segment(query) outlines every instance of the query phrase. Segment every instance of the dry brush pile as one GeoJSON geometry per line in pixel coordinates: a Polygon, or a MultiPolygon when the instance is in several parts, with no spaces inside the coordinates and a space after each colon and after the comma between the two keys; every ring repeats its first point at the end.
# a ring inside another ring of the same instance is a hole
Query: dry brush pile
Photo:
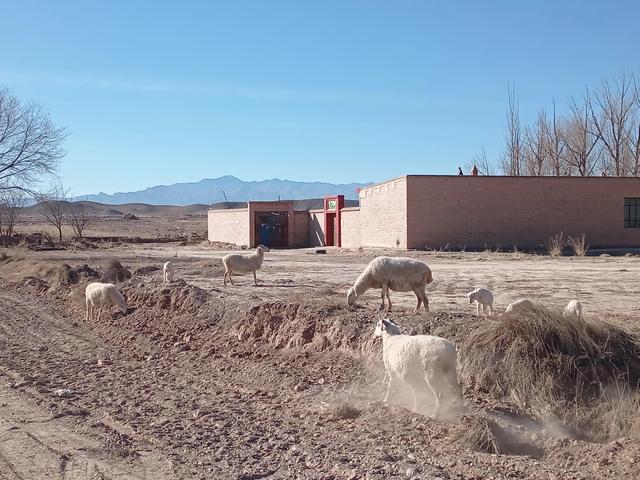
{"type": "Polygon", "coordinates": [[[499,398],[507,398],[519,407],[546,421],[558,422],[577,436],[594,441],[608,441],[622,436],[637,435],[640,424],[640,395],[637,390],[640,379],[640,342],[637,336],[622,328],[603,321],[566,317],[559,312],[540,309],[529,314],[506,316],[496,322],[482,324],[460,342],[460,371],[463,383],[499,398]]]}

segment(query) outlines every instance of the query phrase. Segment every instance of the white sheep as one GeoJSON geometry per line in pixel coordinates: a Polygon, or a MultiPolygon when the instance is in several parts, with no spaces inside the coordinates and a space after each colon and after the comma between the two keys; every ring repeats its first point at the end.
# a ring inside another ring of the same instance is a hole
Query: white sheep
{"type": "Polygon", "coordinates": [[[254,253],[248,254],[229,254],[224,256],[222,260],[225,270],[223,282],[225,287],[227,284],[227,277],[233,286],[235,285],[232,279],[232,273],[245,273],[252,272],[254,277],[254,283],[257,287],[257,282],[256,271],[261,268],[264,257],[264,253],[269,251],[268,247],[259,244],[254,253]]]}
{"type": "Polygon", "coordinates": [[[414,259],[403,257],[391,257],[381,256],[372,260],[358,278],[352,287],[348,288],[347,299],[349,307],[354,305],[358,297],[371,288],[381,288],[381,294],[382,302],[379,310],[385,309],[385,295],[388,303],[388,311],[392,310],[392,306],[388,290],[402,292],[414,291],[417,299],[416,314],[423,303],[425,311],[429,311],[429,302],[425,290],[426,285],[433,281],[431,270],[425,263],[414,259]]]}
{"type": "Polygon", "coordinates": [[[467,293],[470,305],[475,302],[476,306],[476,313],[478,317],[480,314],[480,308],[482,305],[482,310],[485,317],[487,316],[487,310],[490,316],[493,314],[493,304],[494,298],[492,293],[488,289],[482,288],[477,288],[471,292],[467,293]]]}
{"type": "Polygon", "coordinates": [[[168,260],[165,264],[164,262],[163,271],[163,283],[172,283],[174,278],[175,270],[173,263],[169,261],[168,260]]]}
{"type": "Polygon", "coordinates": [[[119,307],[122,313],[126,314],[128,310],[126,300],[115,285],[108,283],[93,282],[88,284],[85,290],[86,302],[86,321],[89,321],[93,316],[94,309],[98,306],[98,321],[100,320],[103,306],[107,307],[111,314],[111,306],[115,306],[119,307]]]}
{"type": "Polygon", "coordinates": [[[573,316],[578,318],[582,318],[583,314],[583,306],[579,301],[574,299],[570,301],[564,309],[563,312],[566,316],[573,316]]]}
{"type": "Polygon", "coordinates": [[[535,306],[530,300],[526,299],[521,299],[516,301],[509,304],[506,309],[504,313],[526,313],[535,310],[535,306]]]}
{"type": "Polygon", "coordinates": [[[448,393],[453,397],[452,401],[456,404],[460,404],[462,399],[461,389],[457,381],[457,354],[455,344],[441,337],[426,335],[401,335],[397,324],[390,320],[386,319],[378,321],[373,337],[381,337],[383,345],[383,360],[389,380],[384,402],[388,402],[393,383],[405,383],[409,385],[413,393],[414,399],[414,411],[418,411],[418,386],[426,385],[435,398],[434,416],[439,417],[441,401],[444,393],[448,393]]]}

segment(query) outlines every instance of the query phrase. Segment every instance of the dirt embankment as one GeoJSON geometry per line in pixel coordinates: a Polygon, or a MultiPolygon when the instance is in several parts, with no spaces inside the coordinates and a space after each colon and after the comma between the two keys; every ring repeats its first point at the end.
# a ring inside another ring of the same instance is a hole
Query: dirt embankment
{"type": "MultiPolygon", "coordinates": [[[[484,478],[637,478],[640,450],[628,436],[604,445],[564,436],[521,406],[488,392],[486,385],[464,385],[467,414],[459,420],[442,422],[379,403],[384,394],[380,346],[372,337],[374,322],[381,314],[365,308],[348,311],[342,297],[323,294],[284,301],[260,301],[221,287],[200,288],[182,280],[163,286],[158,270],[137,266],[132,285],[121,284],[130,309],[128,314],[104,314],[100,322],[84,323],[83,287],[105,268],[101,265],[51,265],[40,271],[33,263],[15,261],[16,284],[4,283],[0,300],[14,318],[3,317],[1,364],[16,378],[15,382],[54,412],[85,412],[72,417],[75,426],[98,436],[131,463],[142,461],[145,449],[158,455],[151,465],[163,465],[162,478],[484,478]],[[72,390],[70,398],[51,400],[53,392],[62,387],[72,390]],[[31,306],[20,299],[35,296],[40,299],[31,306]]],[[[402,324],[405,333],[428,333],[444,336],[461,345],[487,322],[465,314],[440,312],[415,317],[396,312],[388,315],[402,324]]]]}

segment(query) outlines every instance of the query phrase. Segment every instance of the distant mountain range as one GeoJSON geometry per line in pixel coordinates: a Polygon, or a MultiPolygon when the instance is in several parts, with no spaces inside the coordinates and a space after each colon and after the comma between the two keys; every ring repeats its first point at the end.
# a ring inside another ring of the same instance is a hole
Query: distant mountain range
{"type": "Polygon", "coordinates": [[[296,200],[312,198],[321,198],[326,196],[342,194],[347,199],[358,199],[357,188],[367,186],[371,183],[334,184],[319,182],[300,182],[276,179],[257,181],[244,181],[232,176],[228,175],[217,178],[202,180],[198,182],[156,186],[133,192],[120,192],[112,194],[101,193],[79,196],[73,199],[116,205],[130,203],[142,203],[154,205],[176,205],[180,206],[196,204],[210,204],[224,201],[235,202],[245,202],[251,200],[296,200]]]}

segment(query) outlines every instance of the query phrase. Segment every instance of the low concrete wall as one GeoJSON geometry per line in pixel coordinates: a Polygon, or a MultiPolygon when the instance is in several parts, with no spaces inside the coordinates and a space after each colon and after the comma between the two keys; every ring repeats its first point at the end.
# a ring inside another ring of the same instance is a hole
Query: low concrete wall
{"type": "Polygon", "coordinates": [[[361,246],[360,217],[360,208],[345,208],[341,210],[341,241],[342,247],[349,248],[357,248],[361,246]]]}
{"type": "Polygon", "coordinates": [[[248,246],[250,241],[250,221],[248,209],[222,209],[218,210],[208,210],[208,240],[213,242],[215,241],[235,244],[239,246],[246,245],[248,246]]]}

